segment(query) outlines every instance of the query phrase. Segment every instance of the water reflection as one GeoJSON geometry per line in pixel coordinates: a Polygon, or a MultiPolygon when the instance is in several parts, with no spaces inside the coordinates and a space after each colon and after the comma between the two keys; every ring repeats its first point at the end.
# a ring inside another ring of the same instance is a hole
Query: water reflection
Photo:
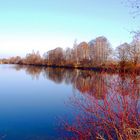
{"type": "Polygon", "coordinates": [[[75,117],[75,121],[73,123],[65,122],[65,125],[63,125],[66,131],[71,133],[74,135],[68,135],[68,139],[90,140],[91,139],[117,139],[121,140],[139,138],[140,134],[139,125],[140,127],[140,76],[134,73],[128,74],[120,73],[122,74],[109,74],[105,72],[99,72],[79,70],[54,68],[44,68],[29,66],[18,66],[20,65],[15,66],[15,70],[25,70],[27,74],[31,75],[33,79],[38,79],[41,74],[46,78],[51,80],[58,84],[63,83],[69,84],[77,91],[81,94],[74,94],[73,98],[70,99],[70,104],[79,109],[79,115],[75,117]]]}
{"type": "Polygon", "coordinates": [[[33,79],[38,79],[40,75],[42,72],[43,68],[40,67],[28,66],[17,65],[13,67],[18,71],[23,70],[25,70],[27,74],[31,75],[33,79]]]}
{"type": "Polygon", "coordinates": [[[29,74],[34,79],[39,79],[39,76],[42,75],[46,78],[53,81],[58,84],[64,83],[72,85],[74,89],[78,90],[80,93],[84,94],[88,94],[93,96],[97,99],[104,99],[107,94],[111,92],[117,92],[117,93],[125,96],[126,95],[131,95],[131,93],[136,94],[137,94],[138,97],[140,93],[140,76],[133,73],[131,75],[127,74],[109,74],[105,72],[86,71],[86,70],[71,69],[55,68],[50,68],[30,66],[23,66],[17,65],[13,67],[18,71],[24,69],[28,75],[29,74]]]}
{"type": "Polygon", "coordinates": [[[72,85],[74,89],[78,90],[80,93],[84,94],[88,94],[93,96],[98,99],[104,99],[104,98],[107,93],[109,82],[111,75],[109,75],[105,73],[100,73],[92,71],[86,71],[82,70],[82,71],[77,69],[75,70],[71,69],[55,68],[45,68],[30,66],[21,66],[17,65],[16,64],[15,69],[19,71],[24,69],[28,75],[29,74],[34,79],[38,79],[41,74],[46,78],[53,81],[58,84],[62,83],[63,82],[67,84],[71,84],[72,85]]]}

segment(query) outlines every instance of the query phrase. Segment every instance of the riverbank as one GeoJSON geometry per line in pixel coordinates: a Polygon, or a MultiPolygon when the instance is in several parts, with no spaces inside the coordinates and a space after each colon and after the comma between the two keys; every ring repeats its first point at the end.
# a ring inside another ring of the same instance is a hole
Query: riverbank
{"type": "Polygon", "coordinates": [[[32,64],[16,63],[0,63],[3,64],[10,64],[22,66],[31,66],[43,68],[48,68],[46,67],[55,68],[71,69],[73,69],[86,70],[100,72],[115,73],[126,73],[131,74],[133,73],[140,74],[140,68],[139,66],[133,67],[127,67],[121,68],[119,65],[119,64],[102,65],[100,66],[84,66],[84,67],[80,65],[79,66],[77,65],[58,65],[54,64],[56,65],[52,64],[54,65],[42,64],[32,64]]]}

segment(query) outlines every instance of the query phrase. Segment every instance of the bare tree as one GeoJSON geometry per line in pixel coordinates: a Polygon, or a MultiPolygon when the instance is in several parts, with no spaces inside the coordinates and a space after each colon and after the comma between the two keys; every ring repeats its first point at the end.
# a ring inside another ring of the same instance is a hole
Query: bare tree
{"type": "Polygon", "coordinates": [[[135,67],[138,63],[139,61],[140,63],[140,41],[134,39],[133,41],[129,46],[129,52],[130,60],[133,64],[135,67]]]}
{"type": "Polygon", "coordinates": [[[129,60],[129,58],[130,58],[128,54],[129,54],[129,48],[130,48],[128,43],[123,43],[125,44],[121,44],[121,45],[117,47],[116,51],[117,53],[117,57],[119,61],[119,64],[121,68],[124,68],[129,60]]]}
{"type": "Polygon", "coordinates": [[[98,65],[106,63],[107,59],[108,61],[108,56],[109,56],[111,52],[111,48],[109,43],[107,39],[103,36],[97,38],[96,37],[95,42],[93,46],[93,54],[92,54],[94,58],[93,59],[95,64],[99,64],[98,65]]]}
{"type": "Polygon", "coordinates": [[[26,57],[23,62],[24,64],[33,65],[41,65],[42,64],[42,60],[41,56],[38,51],[36,52],[33,51],[33,52],[26,55],[26,57]]]}
{"type": "Polygon", "coordinates": [[[55,65],[59,66],[64,64],[65,55],[63,49],[59,47],[53,50],[48,51],[47,54],[45,52],[44,56],[47,61],[48,61],[48,65],[55,65]]]}
{"type": "Polygon", "coordinates": [[[87,43],[85,42],[81,42],[77,47],[78,52],[77,50],[77,52],[79,59],[80,60],[85,59],[89,59],[89,47],[87,43]]]}

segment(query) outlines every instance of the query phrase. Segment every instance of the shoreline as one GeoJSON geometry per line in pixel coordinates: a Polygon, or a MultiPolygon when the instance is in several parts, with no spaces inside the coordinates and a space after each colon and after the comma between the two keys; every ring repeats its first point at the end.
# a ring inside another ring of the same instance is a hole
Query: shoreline
{"type": "Polygon", "coordinates": [[[115,73],[119,73],[124,74],[122,73],[132,74],[132,72],[138,74],[140,74],[140,69],[139,67],[131,68],[125,68],[123,69],[116,66],[112,67],[105,67],[101,66],[89,67],[75,66],[59,65],[55,65],[39,64],[25,64],[9,63],[4,63],[0,64],[1,65],[13,65],[26,66],[30,66],[44,68],[59,68],[70,69],[75,70],[77,69],[82,70],[93,71],[100,72],[115,73]]]}

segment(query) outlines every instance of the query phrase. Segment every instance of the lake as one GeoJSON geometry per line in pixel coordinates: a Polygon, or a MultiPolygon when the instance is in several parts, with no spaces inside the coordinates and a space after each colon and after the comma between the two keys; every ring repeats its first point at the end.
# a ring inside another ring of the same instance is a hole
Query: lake
{"type": "MultiPolygon", "coordinates": [[[[113,117],[115,119],[112,121],[116,123],[117,127],[122,126],[123,122],[119,123],[122,116],[128,116],[124,120],[130,124],[129,128],[134,127],[138,129],[140,124],[140,82],[140,76],[136,75],[121,75],[109,73],[101,73],[93,71],[81,70],[77,70],[57,68],[50,68],[30,66],[8,65],[0,65],[0,88],[1,86],[0,95],[0,139],[9,140],[59,140],[74,137],[82,140],[83,136],[81,134],[87,136],[86,139],[93,139],[96,137],[91,132],[99,133],[103,131],[102,135],[108,139],[109,137],[105,136],[104,130],[101,129],[102,123],[99,128],[94,129],[86,122],[95,122],[99,124],[101,121],[108,120],[111,122],[113,117]],[[80,136],[77,130],[81,132],[80,136]]],[[[116,135],[114,139],[117,139],[116,135]]],[[[114,134],[114,131],[111,132],[114,134]]]]}

